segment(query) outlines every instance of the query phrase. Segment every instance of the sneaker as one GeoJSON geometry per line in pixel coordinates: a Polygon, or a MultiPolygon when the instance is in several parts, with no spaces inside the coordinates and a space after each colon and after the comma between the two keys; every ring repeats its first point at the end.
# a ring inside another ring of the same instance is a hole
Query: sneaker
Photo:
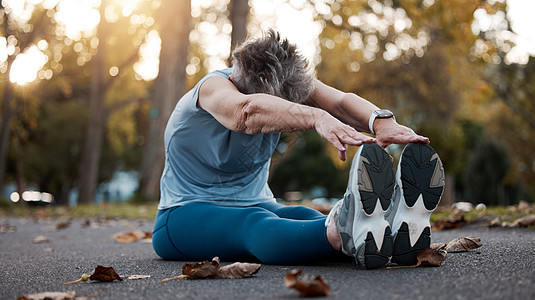
{"type": "Polygon", "coordinates": [[[430,218],[431,213],[436,209],[443,193],[445,182],[443,165],[437,153],[429,145],[420,143],[411,143],[406,146],[402,153],[396,174],[396,185],[393,203],[387,214],[387,219],[392,227],[393,241],[393,254],[392,261],[400,265],[415,265],[417,261],[417,256],[420,251],[430,246],[431,241],[430,218]]]}
{"type": "Polygon", "coordinates": [[[342,252],[355,258],[358,263],[368,269],[378,268],[384,266],[392,254],[392,241],[390,225],[385,219],[385,211],[389,208],[394,188],[394,172],[390,157],[385,150],[376,144],[369,144],[361,145],[353,160],[347,189],[343,199],[338,202],[328,215],[326,222],[327,226],[334,221],[342,239],[342,252]]]}

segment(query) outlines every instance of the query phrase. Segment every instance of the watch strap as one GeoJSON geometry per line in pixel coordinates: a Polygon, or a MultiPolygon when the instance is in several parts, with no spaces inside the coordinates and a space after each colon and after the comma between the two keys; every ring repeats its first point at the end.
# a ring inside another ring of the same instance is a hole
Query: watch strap
{"type": "Polygon", "coordinates": [[[375,133],[373,129],[373,125],[376,118],[391,118],[391,117],[395,118],[392,112],[388,110],[384,109],[380,110],[377,110],[373,111],[369,119],[369,129],[372,134],[375,135],[375,133]]]}

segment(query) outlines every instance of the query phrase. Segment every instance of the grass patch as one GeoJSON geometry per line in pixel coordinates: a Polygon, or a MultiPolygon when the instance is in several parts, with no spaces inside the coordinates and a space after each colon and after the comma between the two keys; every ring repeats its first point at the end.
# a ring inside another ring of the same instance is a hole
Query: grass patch
{"type": "MultiPolygon", "coordinates": [[[[530,212],[526,211],[519,210],[516,206],[494,206],[492,207],[488,207],[484,210],[473,210],[469,212],[464,213],[464,218],[468,223],[475,221],[483,219],[490,220],[490,219],[499,218],[500,222],[514,222],[515,220],[530,214],[530,212]]],[[[447,219],[454,216],[454,210],[450,208],[445,208],[441,209],[440,207],[431,215],[430,220],[431,222],[435,222],[441,220],[447,219]]]]}
{"type": "Polygon", "coordinates": [[[115,203],[106,203],[104,204],[95,204],[79,205],[75,207],[60,206],[56,205],[36,206],[13,204],[6,206],[4,205],[0,207],[0,216],[33,217],[31,216],[44,217],[89,218],[111,218],[154,219],[157,213],[157,203],[149,204],[115,203]]]}

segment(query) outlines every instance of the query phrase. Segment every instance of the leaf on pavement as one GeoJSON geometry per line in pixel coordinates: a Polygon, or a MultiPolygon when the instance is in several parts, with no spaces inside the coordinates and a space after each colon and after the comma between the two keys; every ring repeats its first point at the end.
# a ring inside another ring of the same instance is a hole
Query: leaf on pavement
{"type": "Polygon", "coordinates": [[[453,240],[446,244],[445,250],[448,252],[464,252],[476,249],[482,246],[481,240],[479,237],[473,236],[468,236],[470,237],[465,237],[457,238],[453,240]]]}
{"type": "Polygon", "coordinates": [[[67,228],[71,225],[71,220],[69,219],[70,220],[62,221],[58,222],[56,225],[56,230],[59,230],[67,228]]]}
{"type": "Polygon", "coordinates": [[[430,248],[436,250],[444,249],[445,248],[447,244],[443,243],[434,243],[430,245],[430,248]]]}
{"type": "Polygon", "coordinates": [[[0,224],[0,233],[11,233],[16,231],[16,227],[7,223],[3,223],[5,224],[0,224]]]}
{"type": "Polygon", "coordinates": [[[35,244],[44,243],[46,243],[50,242],[50,238],[49,240],[46,236],[42,235],[40,235],[36,237],[31,241],[35,244]]]}
{"type": "Polygon", "coordinates": [[[302,273],[302,270],[297,269],[291,271],[286,274],[285,279],[285,285],[289,288],[295,289],[304,297],[324,297],[329,296],[330,292],[330,287],[324,280],[320,275],[316,276],[308,283],[306,276],[302,279],[298,280],[298,276],[302,273]]]}
{"type": "Polygon", "coordinates": [[[116,242],[121,243],[129,243],[134,242],[138,240],[149,238],[152,238],[152,234],[150,233],[139,230],[135,229],[137,230],[119,232],[119,233],[113,235],[113,238],[116,242]]]}
{"type": "Polygon", "coordinates": [[[257,273],[262,265],[254,263],[245,263],[237,262],[220,268],[219,271],[220,277],[226,278],[233,279],[248,277],[257,273]]]}
{"type": "Polygon", "coordinates": [[[433,249],[429,247],[430,248],[426,248],[420,252],[417,256],[417,262],[416,267],[440,267],[445,260],[447,256],[447,251],[443,249],[433,249]]]}
{"type": "Polygon", "coordinates": [[[220,261],[219,257],[215,257],[210,261],[207,260],[196,264],[185,264],[182,268],[182,275],[177,276],[160,280],[163,282],[180,278],[198,279],[217,278],[223,278],[234,279],[248,277],[257,273],[261,266],[260,264],[248,263],[242,263],[238,262],[220,268],[220,261]]]}
{"type": "Polygon", "coordinates": [[[26,295],[16,298],[19,300],[45,300],[43,299],[52,300],[64,300],[75,299],[76,295],[76,291],[71,291],[67,292],[45,292],[26,295]]]}
{"type": "Polygon", "coordinates": [[[192,264],[185,264],[182,268],[182,274],[187,276],[188,278],[193,279],[215,278],[219,277],[219,269],[220,261],[219,257],[215,257],[210,261],[206,260],[200,263],[192,264]]]}
{"type": "Polygon", "coordinates": [[[91,280],[96,280],[104,282],[111,282],[115,280],[123,281],[123,280],[115,271],[112,267],[105,267],[98,265],[95,269],[93,273],[89,278],[91,280]]]}

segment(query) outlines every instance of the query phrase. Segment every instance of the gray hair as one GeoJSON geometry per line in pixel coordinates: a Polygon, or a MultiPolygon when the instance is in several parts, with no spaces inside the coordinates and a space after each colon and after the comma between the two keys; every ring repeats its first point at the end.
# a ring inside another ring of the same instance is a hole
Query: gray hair
{"type": "Polygon", "coordinates": [[[294,44],[289,43],[287,39],[281,39],[280,34],[271,29],[261,38],[248,40],[235,49],[232,55],[233,59],[233,81],[238,90],[244,94],[263,93],[277,96],[296,103],[304,103],[309,99],[314,90],[314,75],[306,58],[301,55],[294,44]]]}

